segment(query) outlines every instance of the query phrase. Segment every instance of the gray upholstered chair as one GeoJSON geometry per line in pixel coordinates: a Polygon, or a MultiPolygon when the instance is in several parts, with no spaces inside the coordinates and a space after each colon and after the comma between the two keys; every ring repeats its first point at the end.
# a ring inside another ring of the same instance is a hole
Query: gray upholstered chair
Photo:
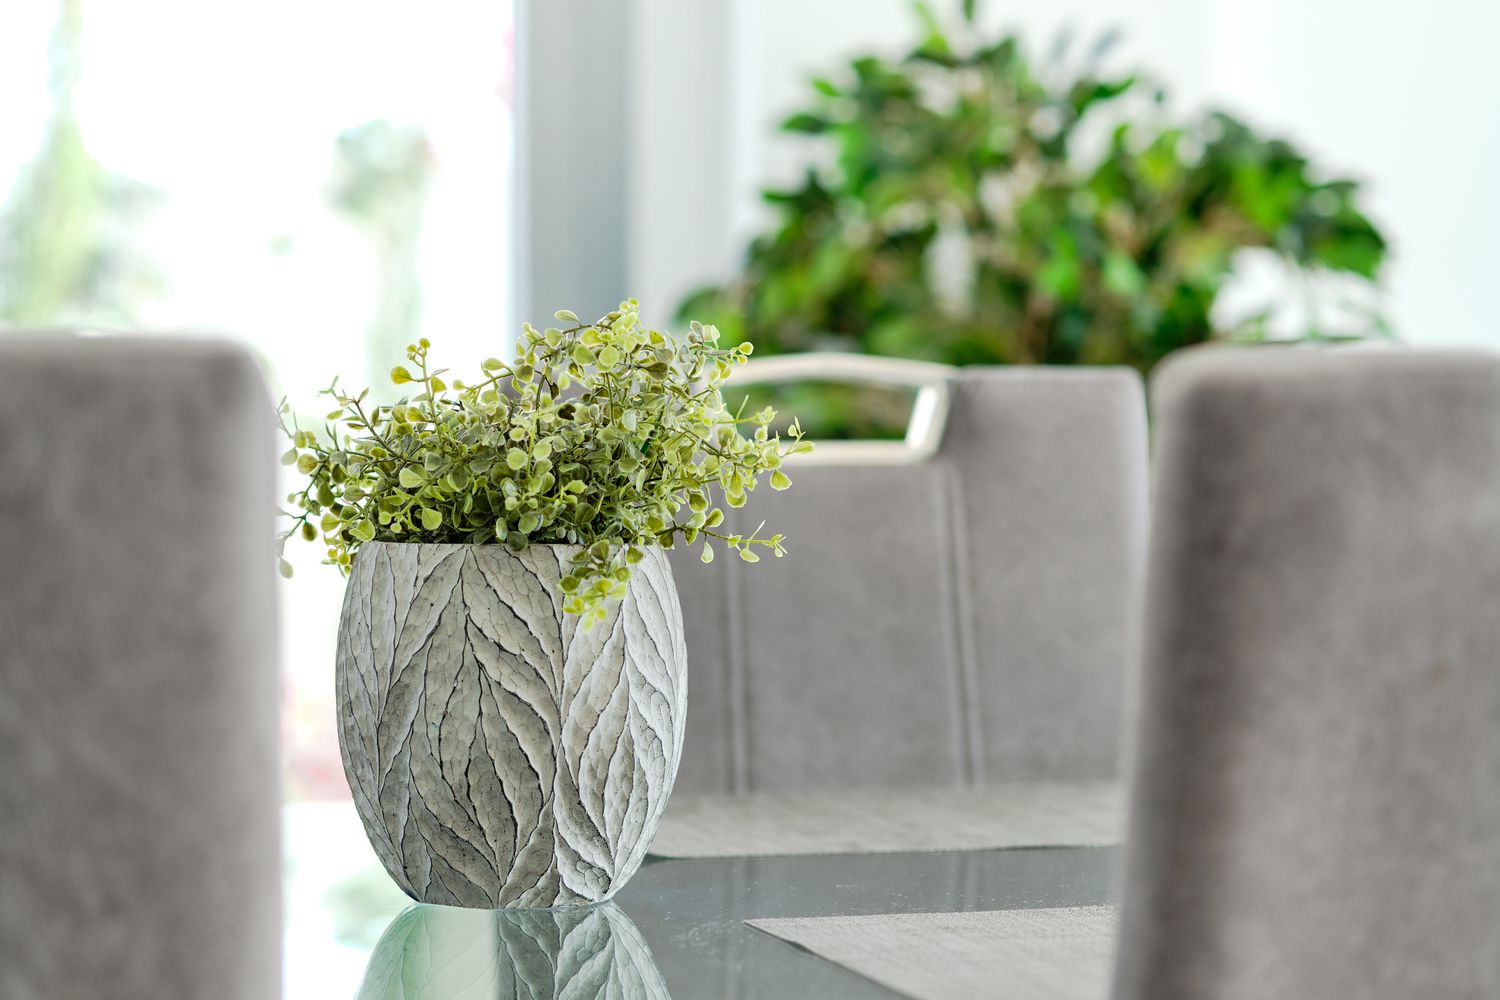
{"type": "Polygon", "coordinates": [[[280,994],[278,687],[274,601],[272,409],[257,367],[243,351],[203,340],[0,336],[0,995],[10,1000],[77,998],[268,1000],[280,994]]]}
{"type": "Polygon", "coordinates": [[[1193,351],[1169,363],[1152,389],[1158,443],[1141,711],[1135,730],[1135,784],[1123,889],[1116,1000],[1263,1000],[1267,998],[1396,1000],[1500,996],[1500,358],[1479,354],[1219,348],[1193,351]]]}
{"type": "Polygon", "coordinates": [[[921,389],[906,443],[829,445],[789,471],[796,485],[787,493],[758,492],[726,522],[748,532],[762,519],[788,537],[789,556],[747,567],[734,558],[699,564],[697,547],[673,555],[686,621],[690,679],[688,722],[678,788],[683,791],[795,790],[1011,780],[1113,778],[1116,771],[1119,707],[1138,579],[1143,575],[1146,491],[1145,420],[1139,377],[1125,369],[969,368],[961,370],[885,359],[814,356],[771,359],[742,368],[739,382],[821,377],[907,384],[921,389]]]}

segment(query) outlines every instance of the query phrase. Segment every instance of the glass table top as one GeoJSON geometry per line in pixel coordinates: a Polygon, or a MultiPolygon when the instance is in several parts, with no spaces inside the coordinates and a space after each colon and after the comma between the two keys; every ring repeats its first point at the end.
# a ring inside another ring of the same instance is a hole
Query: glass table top
{"type": "Polygon", "coordinates": [[[288,806],[285,832],[288,859],[286,971],[287,1000],[357,997],[361,1000],[444,1000],[563,995],[595,996],[701,998],[863,998],[895,995],[860,976],[744,925],[743,920],[765,917],[851,915],[1073,906],[1109,902],[1118,850],[1105,848],[1007,850],[940,853],[648,861],[631,882],[603,907],[552,911],[469,911],[412,904],[381,870],[349,805],[288,806]]]}

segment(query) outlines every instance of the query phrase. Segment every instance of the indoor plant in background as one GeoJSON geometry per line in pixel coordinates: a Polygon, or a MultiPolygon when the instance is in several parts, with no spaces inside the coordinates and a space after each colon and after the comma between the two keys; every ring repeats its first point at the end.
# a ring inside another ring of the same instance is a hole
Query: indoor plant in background
{"type": "Polygon", "coordinates": [[[513,361],[485,360],[479,378],[464,383],[430,367],[427,340],[411,346],[391,377],[415,394],[386,406],[333,385],[326,392],[337,404],[322,435],[282,420],[293,446],[283,458],[310,478],[289,500],[298,508],[288,533],[326,542],[328,561],[350,573],[339,632],[337,679],[341,752],[357,808],[376,852],[401,888],[421,902],[478,907],[547,906],[595,902],[611,896],[640,865],[672,786],[681,750],[686,676],[681,614],[664,548],[701,542],[705,562],[717,543],[753,563],[761,550],[783,554],[782,535],[720,533],[724,504],[737,507],[764,476],[777,489],[790,485],[780,463],[789,454],[810,449],[794,423],[789,442],[768,432],[772,411],[745,416],[725,410],[720,386],[751,347],[720,348],[716,329],[698,325],[681,341],[641,326],[634,300],[592,324],[560,311],[557,328],[525,330],[513,361]]]}
{"type": "MultiPolygon", "coordinates": [[[[1290,142],[1265,136],[1227,113],[1172,116],[1161,89],[1099,69],[1110,38],[1077,60],[1062,41],[1047,60],[1030,59],[1017,36],[990,37],[978,26],[975,0],[964,0],[959,30],[946,30],[928,4],[916,4],[920,35],[906,56],[862,55],[837,74],[815,81],[811,104],[784,120],[782,131],[811,138],[821,154],[798,187],[764,192],[776,215],[774,225],[750,244],[741,276],[688,297],[681,311],[719,324],[729,342],[751,338],[761,352],[856,351],[958,364],[1129,364],[1144,371],[1176,348],[1213,338],[1308,338],[1385,332],[1371,288],[1384,257],[1385,241],[1362,211],[1356,182],[1327,176],[1290,142]],[[1279,274],[1274,293],[1232,314],[1214,304],[1248,252],[1260,255],[1263,273],[1279,274]],[[1296,309],[1273,317],[1259,305],[1290,300],[1296,309]]],[[[881,419],[880,396],[816,388],[785,394],[813,436],[899,434],[900,423],[881,419]]]]}

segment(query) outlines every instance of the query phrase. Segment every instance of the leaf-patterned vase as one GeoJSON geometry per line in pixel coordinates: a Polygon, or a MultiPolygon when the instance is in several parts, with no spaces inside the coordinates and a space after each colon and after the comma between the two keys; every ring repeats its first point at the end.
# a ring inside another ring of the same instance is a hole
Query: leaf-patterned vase
{"type": "Polygon", "coordinates": [[[536,544],[518,555],[499,545],[373,543],[362,545],[353,565],[340,622],[337,668],[340,743],[345,770],[367,835],[388,872],[408,895],[421,902],[481,908],[538,907],[592,903],[609,898],[640,866],[668,799],[680,758],[685,715],[686,661],[680,607],[665,551],[652,546],[634,568],[627,596],[610,606],[607,621],[588,631],[562,609],[561,580],[576,547],[536,544]]]}

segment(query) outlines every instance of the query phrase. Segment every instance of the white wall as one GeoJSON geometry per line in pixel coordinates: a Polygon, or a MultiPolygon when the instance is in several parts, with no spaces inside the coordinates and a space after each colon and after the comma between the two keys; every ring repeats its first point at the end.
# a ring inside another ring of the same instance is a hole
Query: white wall
{"type": "MultiPolygon", "coordinates": [[[[1493,106],[1500,89],[1500,63],[1490,51],[1500,30],[1500,4],[1467,0],[1202,0],[1024,0],[1002,4],[990,0],[984,11],[988,25],[1018,28],[1039,48],[1065,23],[1086,40],[1113,26],[1125,32],[1113,65],[1144,68],[1169,85],[1179,110],[1219,105],[1295,139],[1331,171],[1367,180],[1370,208],[1393,242],[1390,311],[1402,336],[1415,343],[1488,342],[1500,347],[1500,325],[1492,316],[1489,286],[1498,259],[1492,236],[1500,224],[1500,115],[1493,106]]],[[[664,319],[684,290],[731,271],[744,242],[764,217],[755,194],[762,182],[793,180],[810,153],[798,139],[773,135],[774,124],[805,95],[806,80],[864,49],[903,50],[915,36],[908,0],[633,0],[638,44],[632,118],[639,146],[631,152],[629,278],[654,318],[664,319]]]]}
{"type": "Polygon", "coordinates": [[[1500,322],[1495,315],[1493,286],[1500,266],[1500,118],[1495,96],[1500,90],[1500,62],[1493,51],[1500,32],[1500,5],[1482,0],[1221,0],[1209,91],[1254,120],[1287,133],[1331,167],[1367,181],[1368,205],[1392,243],[1389,309],[1400,335],[1412,343],[1486,343],[1500,348],[1500,322]]]}

